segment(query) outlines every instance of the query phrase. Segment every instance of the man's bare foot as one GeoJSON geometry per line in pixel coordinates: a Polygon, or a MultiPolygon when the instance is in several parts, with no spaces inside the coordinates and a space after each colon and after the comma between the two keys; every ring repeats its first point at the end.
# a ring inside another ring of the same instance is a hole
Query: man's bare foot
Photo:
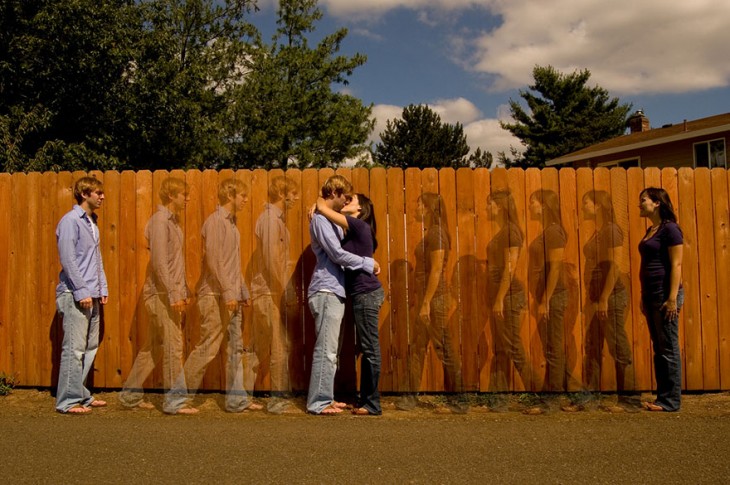
{"type": "Polygon", "coordinates": [[[152,403],[145,401],[143,401],[138,404],[134,407],[138,409],[151,410],[155,409],[155,407],[152,403]]]}
{"type": "Polygon", "coordinates": [[[71,408],[62,414],[81,415],[88,414],[92,412],[92,409],[87,407],[80,406],[76,406],[72,408],[71,408]]]}
{"type": "Polygon", "coordinates": [[[331,405],[333,407],[340,409],[347,409],[353,406],[343,402],[333,401],[331,405]]]}
{"type": "Polygon", "coordinates": [[[105,407],[107,406],[107,402],[102,400],[95,399],[95,400],[90,403],[87,407],[96,408],[100,408],[105,407]]]}
{"type": "Polygon", "coordinates": [[[187,415],[193,415],[199,413],[199,409],[192,407],[185,407],[180,409],[174,414],[187,415]]]}
{"type": "Polygon", "coordinates": [[[245,411],[259,411],[263,410],[263,405],[256,403],[252,403],[243,410],[245,411]]]}
{"type": "Polygon", "coordinates": [[[332,404],[324,409],[318,414],[323,415],[332,415],[339,414],[343,412],[343,409],[332,404]]]}

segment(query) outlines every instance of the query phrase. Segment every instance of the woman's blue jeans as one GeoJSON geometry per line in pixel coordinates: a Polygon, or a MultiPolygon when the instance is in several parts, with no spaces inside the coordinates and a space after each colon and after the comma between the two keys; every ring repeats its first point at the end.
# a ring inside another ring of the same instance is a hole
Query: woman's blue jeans
{"type": "Polygon", "coordinates": [[[360,394],[358,406],[367,409],[371,414],[382,415],[378,386],[381,369],[381,356],[378,331],[379,317],[379,312],[384,299],[384,290],[380,288],[370,292],[352,295],[352,306],[358,341],[362,354],[361,361],[360,394]]]}
{"type": "MultiPolygon", "coordinates": [[[[679,411],[681,404],[681,359],[678,334],[678,316],[671,319],[665,318],[665,311],[660,307],[664,302],[643,301],[643,310],[646,317],[653,345],[655,374],[657,385],[657,396],[656,403],[667,411],[679,411]]],[[[681,288],[677,297],[677,310],[681,309],[684,301],[684,294],[681,288]]]]}

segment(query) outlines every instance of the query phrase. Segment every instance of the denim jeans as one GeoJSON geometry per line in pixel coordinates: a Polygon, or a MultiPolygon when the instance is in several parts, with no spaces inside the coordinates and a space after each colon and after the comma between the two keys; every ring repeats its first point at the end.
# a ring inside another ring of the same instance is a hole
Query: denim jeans
{"type": "Polygon", "coordinates": [[[149,316],[149,326],[146,340],[143,346],[138,352],[132,367],[119,396],[122,405],[126,407],[134,407],[142,402],[144,395],[144,382],[152,372],[155,367],[162,363],[163,385],[167,391],[165,399],[165,408],[173,408],[180,403],[176,393],[170,392],[174,382],[182,375],[182,345],[181,314],[172,309],[165,295],[153,295],[145,300],[144,304],[149,316]]]}
{"type": "Polygon", "coordinates": [[[531,363],[527,361],[526,353],[520,334],[522,323],[522,314],[526,304],[525,291],[509,291],[503,301],[503,318],[495,318],[494,323],[495,327],[494,332],[495,349],[492,361],[492,380],[488,389],[493,392],[504,392],[510,390],[509,378],[512,364],[518,372],[526,390],[531,391],[534,379],[534,373],[531,363]]]}
{"type": "MultiPolygon", "coordinates": [[[[664,312],[661,308],[663,302],[643,301],[643,310],[646,316],[654,351],[654,364],[657,387],[657,398],[656,403],[667,411],[679,411],[681,404],[681,358],[678,337],[678,317],[671,319],[667,319],[664,312]]],[[[684,301],[684,293],[680,288],[677,298],[677,309],[680,310],[684,301]]]]}
{"type": "Polygon", "coordinates": [[[634,378],[632,360],[632,351],[625,328],[626,310],[628,303],[628,297],[626,288],[620,288],[609,295],[606,319],[599,318],[598,312],[595,312],[588,325],[585,338],[585,386],[587,391],[592,392],[601,390],[600,382],[601,378],[602,351],[605,341],[609,354],[613,357],[616,376],[616,389],[619,395],[634,394],[634,378]]]}
{"type": "Polygon", "coordinates": [[[384,299],[384,291],[382,287],[370,292],[353,295],[352,300],[352,305],[358,341],[362,354],[361,360],[360,393],[358,406],[367,409],[371,414],[382,415],[378,386],[381,368],[381,356],[378,331],[379,317],[379,312],[384,299]]]}
{"type": "Polygon", "coordinates": [[[289,371],[289,342],[287,330],[287,323],[279,306],[272,295],[263,295],[253,299],[253,347],[258,365],[256,374],[261,375],[270,374],[271,396],[289,396],[291,389],[289,371]]]}
{"type": "Polygon", "coordinates": [[[74,299],[71,292],[64,292],[56,298],[57,310],[63,320],[64,335],[62,345],[56,401],[56,410],[64,413],[77,405],[86,406],[90,405],[94,400],[90,392],[85,386],[88,375],[93,366],[93,362],[98,349],[100,325],[100,300],[94,297],[91,309],[82,309],[74,299]]]}
{"type": "Polygon", "coordinates": [[[564,343],[564,324],[565,312],[568,301],[568,293],[565,289],[554,292],[550,299],[547,318],[537,324],[543,346],[546,363],[546,368],[543,391],[558,392],[563,392],[567,390],[567,376],[566,359],[564,343]]]}
{"type": "MultiPolygon", "coordinates": [[[[449,393],[463,391],[459,347],[459,334],[453,335],[449,320],[453,301],[449,293],[442,293],[434,296],[431,301],[429,319],[425,322],[419,315],[416,319],[410,335],[409,382],[409,393],[415,393],[419,392],[429,342],[431,342],[438,358],[441,361],[444,375],[444,390],[449,393]]],[[[415,308],[420,308],[421,303],[419,301],[415,308]]]]}
{"type": "MultiPolygon", "coordinates": [[[[242,314],[239,307],[234,311],[228,310],[222,297],[215,295],[201,295],[198,300],[201,317],[200,339],[195,347],[186,360],[184,367],[185,380],[191,393],[195,393],[199,389],[208,365],[218,353],[223,339],[223,330],[227,327],[228,339],[226,370],[226,388],[225,409],[229,412],[240,412],[247,408],[251,403],[244,388],[242,327],[242,314]]],[[[178,379],[172,391],[173,395],[181,395],[182,379],[178,379]]],[[[172,413],[176,412],[178,408],[166,408],[165,412],[172,413]]]]}
{"type": "Polygon", "coordinates": [[[340,341],[340,330],[345,308],[344,300],[335,294],[330,292],[319,291],[312,295],[308,300],[309,306],[314,318],[316,339],[312,359],[310,381],[307,402],[307,411],[316,414],[320,413],[334,401],[334,380],[337,367],[337,360],[340,341]]]}

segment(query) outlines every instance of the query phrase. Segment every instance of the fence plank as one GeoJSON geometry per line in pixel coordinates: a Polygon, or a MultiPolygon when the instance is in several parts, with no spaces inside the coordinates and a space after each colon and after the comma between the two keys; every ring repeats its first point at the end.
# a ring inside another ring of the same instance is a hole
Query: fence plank
{"type": "Polygon", "coordinates": [[[114,170],[104,173],[104,184],[105,198],[99,220],[99,227],[104,236],[101,240],[104,266],[110,297],[103,309],[103,341],[96,359],[105,366],[102,371],[105,387],[121,388],[122,383],[120,372],[120,347],[118,343],[121,337],[119,316],[120,310],[119,289],[121,284],[119,262],[119,225],[120,203],[120,174],[114,170]]]}
{"type": "Polygon", "coordinates": [[[713,195],[709,168],[699,168],[694,171],[695,179],[695,204],[697,219],[697,243],[698,251],[700,305],[702,328],[703,384],[703,390],[716,390],[720,388],[719,361],[719,348],[717,296],[716,278],[713,271],[716,266],[714,239],[713,208],[713,195]]]}
{"type": "MultiPolygon", "coordinates": [[[[715,201],[714,222],[716,261],[715,273],[717,280],[717,288],[724,292],[724,289],[730,288],[730,272],[725,270],[730,267],[730,248],[727,244],[730,240],[730,195],[728,191],[728,176],[730,172],[720,169],[713,169],[711,174],[713,189],[713,197],[715,201]]],[[[730,300],[718,292],[718,311],[719,321],[720,389],[727,389],[730,385],[730,300]]]]}
{"type": "Polygon", "coordinates": [[[530,359],[525,363],[532,368],[534,381],[532,385],[532,390],[541,390],[545,384],[546,361],[541,336],[546,336],[546,330],[547,321],[539,317],[538,312],[539,301],[535,297],[536,290],[541,284],[544,289],[547,281],[543,275],[547,274],[545,263],[547,260],[542,229],[544,225],[542,213],[534,217],[530,210],[530,202],[532,195],[540,193],[542,189],[542,182],[541,171],[536,168],[530,168],[525,171],[525,187],[523,204],[525,208],[526,220],[525,244],[522,252],[528,268],[525,280],[527,307],[524,324],[528,331],[528,336],[524,347],[529,350],[530,359]],[[539,251],[539,255],[533,254],[536,247],[539,251]]]}
{"type": "Polygon", "coordinates": [[[135,355],[135,349],[130,337],[136,324],[137,288],[137,260],[140,256],[140,251],[146,251],[146,247],[140,248],[137,244],[136,193],[136,174],[132,171],[121,172],[120,188],[119,252],[120,284],[117,297],[119,301],[119,321],[120,325],[118,339],[114,344],[119,346],[119,353],[120,359],[118,366],[120,373],[120,378],[126,378],[132,366],[135,355]]]}
{"type": "Polygon", "coordinates": [[[419,383],[411,386],[410,377],[409,310],[409,294],[407,285],[408,275],[412,271],[406,258],[406,217],[410,217],[405,213],[405,175],[401,169],[391,168],[386,171],[387,178],[388,198],[389,229],[388,238],[389,250],[391,310],[389,317],[389,327],[392,340],[391,352],[394,372],[393,377],[393,390],[403,392],[417,392],[419,383]]]}
{"type": "Polygon", "coordinates": [[[700,288],[699,263],[695,208],[695,195],[694,172],[690,169],[680,169],[678,173],[678,205],[681,216],[681,225],[684,237],[683,276],[683,282],[688,290],[685,299],[685,305],[682,312],[684,316],[685,346],[685,356],[686,390],[703,390],[702,322],[699,292],[700,288]]]}
{"type": "MultiPolygon", "coordinates": [[[[632,278],[632,282],[630,294],[633,303],[629,309],[633,323],[633,338],[632,338],[635,385],[637,389],[650,389],[652,385],[652,350],[648,326],[641,310],[641,285],[637,279],[632,278]]],[[[627,172],[627,186],[629,197],[628,243],[630,250],[630,275],[639,275],[641,263],[641,258],[638,252],[638,246],[646,229],[646,220],[640,216],[638,205],[639,195],[644,188],[644,171],[639,168],[630,168],[627,172]]]]}
{"type": "MultiPolygon", "coordinates": [[[[12,365],[14,354],[12,334],[14,325],[10,320],[11,310],[11,251],[13,246],[11,243],[13,231],[4,230],[0,232],[0,346],[3,350],[0,354],[0,371],[13,373],[12,365]]],[[[0,173],[0,228],[10,228],[13,221],[11,208],[12,194],[12,182],[11,175],[7,173],[0,173]]]]}
{"type": "Polygon", "coordinates": [[[457,271],[453,273],[459,277],[451,279],[458,281],[458,310],[461,314],[459,319],[461,331],[461,344],[462,382],[460,390],[469,391],[479,391],[479,361],[478,357],[479,339],[483,327],[479,318],[477,295],[476,291],[477,271],[475,196],[474,172],[470,169],[462,168],[456,172],[457,216],[455,231],[458,243],[457,250],[457,271]]]}
{"type": "Polygon", "coordinates": [[[490,173],[487,169],[481,168],[474,171],[474,209],[476,222],[475,245],[475,278],[474,283],[476,294],[476,311],[474,324],[478,340],[478,353],[479,379],[478,383],[480,391],[486,391],[489,387],[492,365],[491,359],[494,353],[493,344],[494,340],[490,323],[490,310],[487,303],[488,282],[487,263],[487,245],[492,237],[491,225],[489,218],[487,204],[487,196],[490,192],[490,173]]]}
{"type": "Polygon", "coordinates": [[[559,178],[561,219],[566,235],[566,242],[564,264],[564,271],[565,281],[568,293],[568,302],[564,319],[564,323],[566,370],[566,386],[568,391],[577,391],[582,388],[583,368],[583,335],[582,314],[581,310],[583,295],[581,291],[581,271],[582,265],[580,257],[581,251],[578,230],[580,224],[578,213],[582,202],[578,199],[577,186],[577,175],[575,169],[560,169],[559,178]]]}

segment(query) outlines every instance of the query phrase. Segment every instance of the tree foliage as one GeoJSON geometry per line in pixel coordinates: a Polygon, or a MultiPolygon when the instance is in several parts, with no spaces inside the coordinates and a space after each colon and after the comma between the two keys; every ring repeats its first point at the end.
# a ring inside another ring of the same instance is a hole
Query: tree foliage
{"type": "Polygon", "coordinates": [[[529,86],[529,91],[520,90],[520,95],[528,105],[526,110],[516,101],[510,100],[509,104],[514,123],[501,123],[502,127],[521,140],[526,149],[522,155],[513,149],[512,154],[516,158],[510,163],[524,167],[542,167],[547,161],[594,144],[620,135],[624,132],[628,115],[631,109],[631,104],[621,104],[619,98],[610,98],[608,91],[598,86],[588,87],[587,83],[590,77],[590,71],[586,69],[568,74],[561,73],[551,66],[544,67],[536,66],[533,70],[534,84],[529,86]]]}
{"type": "Polygon", "coordinates": [[[440,116],[427,106],[423,105],[409,105],[403,109],[401,119],[388,120],[385,131],[380,134],[381,142],[377,144],[374,154],[376,163],[389,167],[399,167],[403,168],[412,167],[467,167],[469,163],[467,156],[470,150],[461,123],[453,125],[442,122],[440,116]]]}
{"type": "Polygon", "coordinates": [[[314,0],[282,0],[279,9],[279,28],[271,46],[263,42],[252,21],[256,8],[255,0],[0,0],[0,155],[0,170],[191,168],[284,166],[292,159],[300,166],[335,165],[360,150],[372,128],[370,109],[355,98],[332,91],[332,85],[343,82],[366,58],[335,56],[347,32],[343,28],[310,49],[306,38],[321,17],[314,0]]]}
{"type": "Polygon", "coordinates": [[[237,90],[235,115],[236,125],[240,130],[235,147],[236,163],[242,166],[287,167],[291,165],[301,168],[335,166],[365,150],[365,142],[372,129],[371,108],[352,96],[331,90],[335,84],[347,85],[347,79],[355,69],[366,62],[366,57],[360,54],[349,57],[337,55],[348,30],[342,29],[324,37],[315,47],[309,47],[308,36],[315,31],[315,24],[323,17],[314,0],[280,0],[278,10],[277,31],[268,45],[260,39],[250,49],[245,82],[237,90]]]}

